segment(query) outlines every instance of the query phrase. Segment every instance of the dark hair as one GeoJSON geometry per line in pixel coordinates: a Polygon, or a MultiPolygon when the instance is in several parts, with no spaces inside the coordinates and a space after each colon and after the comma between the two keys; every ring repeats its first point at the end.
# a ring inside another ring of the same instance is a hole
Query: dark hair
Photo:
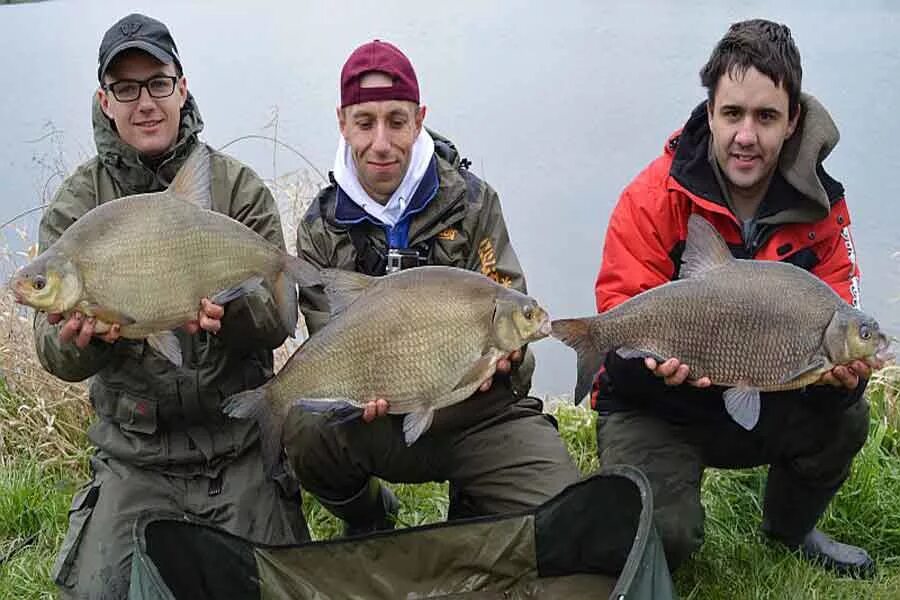
{"type": "Polygon", "coordinates": [[[712,104],[718,82],[724,74],[743,76],[751,66],[770,78],[777,86],[782,85],[787,92],[789,100],[789,117],[793,118],[799,108],[802,73],[800,55],[792,37],[790,29],[785,25],[762,19],[753,19],[732,24],[728,31],[713,49],[709,59],[700,72],[701,83],[708,90],[708,101],[712,104]]]}

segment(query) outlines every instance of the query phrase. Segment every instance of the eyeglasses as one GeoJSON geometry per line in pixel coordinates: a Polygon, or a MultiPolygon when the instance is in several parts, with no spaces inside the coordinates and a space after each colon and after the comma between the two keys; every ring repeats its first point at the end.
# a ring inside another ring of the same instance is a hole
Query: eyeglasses
{"type": "Polygon", "coordinates": [[[138,99],[140,96],[142,88],[146,88],[150,97],[159,99],[171,96],[173,94],[178,77],[170,76],[156,76],[143,81],[126,79],[113,82],[102,86],[104,90],[111,91],[114,97],[120,102],[132,102],[138,99]]]}

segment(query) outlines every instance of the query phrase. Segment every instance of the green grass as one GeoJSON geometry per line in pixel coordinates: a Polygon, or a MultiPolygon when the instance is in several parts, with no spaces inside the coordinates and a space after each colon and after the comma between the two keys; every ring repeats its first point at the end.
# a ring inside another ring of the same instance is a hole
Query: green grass
{"type": "MultiPolygon", "coordinates": [[[[869,396],[874,408],[869,440],[855,462],[851,477],[830,507],[820,526],[841,540],[867,547],[880,565],[877,578],[868,582],[836,577],[803,561],[798,555],[764,541],[758,532],[761,494],[765,481],[764,469],[736,471],[708,470],[703,486],[703,499],[707,513],[706,541],[700,552],[675,574],[676,587],[681,597],[692,600],[734,599],[900,599],[900,446],[897,426],[896,391],[888,382],[874,387],[869,396]]],[[[51,465],[38,448],[0,461],[0,559],[24,540],[34,537],[31,543],[0,564],[0,599],[49,598],[54,592],[48,575],[66,527],[66,513],[73,491],[84,476],[83,463],[64,467],[51,465]]],[[[393,485],[402,505],[399,520],[402,527],[444,520],[447,512],[447,484],[393,485]]],[[[559,407],[556,412],[564,439],[584,474],[597,469],[593,413],[573,407],[559,407]]],[[[306,494],[304,508],[314,539],[327,539],[339,534],[340,523],[306,494]]]]}

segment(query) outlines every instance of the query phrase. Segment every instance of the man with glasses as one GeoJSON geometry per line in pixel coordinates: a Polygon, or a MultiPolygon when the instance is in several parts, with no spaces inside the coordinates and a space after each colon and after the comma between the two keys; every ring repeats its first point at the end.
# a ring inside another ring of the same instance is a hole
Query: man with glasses
{"type": "MultiPolygon", "coordinates": [[[[274,545],[308,540],[296,483],[283,473],[273,481],[264,474],[256,427],[252,422],[227,419],[218,408],[222,398],[263,383],[273,372],[273,351],[290,333],[283,328],[270,293],[264,289],[221,306],[198,298],[198,317],[176,332],[185,361],[177,368],[139,341],[119,339],[116,331],[95,336],[93,320],[77,313],[64,320],[61,315],[36,315],[35,342],[39,359],[49,372],[67,381],[81,381],[91,376],[90,399],[98,417],[87,433],[97,450],[91,460],[92,480],[75,495],[69,515],[69,528],[52,573],[63,598],[125,598],[128,592],[132,552],[131,533],[137,516],[148,511],[178,513],[204,520],[243,537],[274,545]]],[[[94,133],[98,154],[64,181],[40,223],[40,250],[52,244],[74,221],[99,204],[127,195],[164,190],[195,147],[204,124],[184,75],[175,43],[165,24],[142,15],[132,13],[108,29],[99,48],[99,87],[93,102],[94,133]]],[[[237,160],[210,150],[212,208],[246,224],[274,244],[285,247],[274,198],[255,173],[237,160]]]]}

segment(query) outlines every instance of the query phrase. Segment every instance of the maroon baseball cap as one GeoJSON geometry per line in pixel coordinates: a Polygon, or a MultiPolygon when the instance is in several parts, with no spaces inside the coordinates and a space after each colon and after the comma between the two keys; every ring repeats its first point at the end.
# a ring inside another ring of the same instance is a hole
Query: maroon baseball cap
{"type": "Polygon", "coordinates": [[[393,100],[405,100],[419,104],[419,90],[416,75],[408,58],[394,45],[376,39],[359,47],[350,54],[341,71],[341,108],[354,104],[372,101],[393,100]],[[360,83],[363,75],[372,72],[382,72],[392,79],[392,86],[362,87],[360,83]]]}

